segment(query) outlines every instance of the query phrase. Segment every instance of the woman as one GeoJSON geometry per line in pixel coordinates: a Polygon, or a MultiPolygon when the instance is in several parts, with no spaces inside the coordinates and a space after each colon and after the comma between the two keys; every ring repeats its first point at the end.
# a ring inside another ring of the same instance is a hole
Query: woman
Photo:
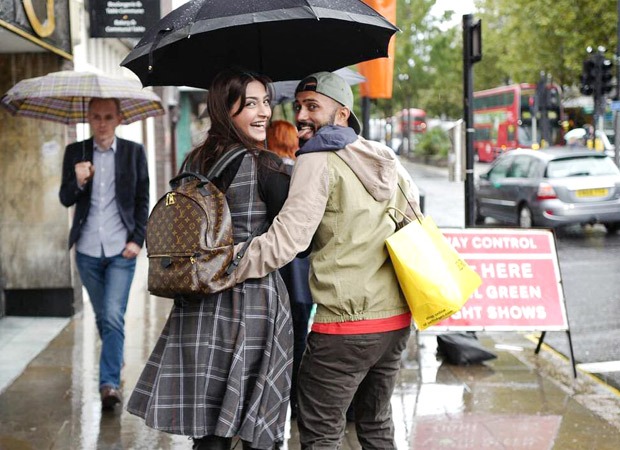
{"type": "MultiPolygon", "coordinates": [[[[284,440],[284,428],[290,388],[293,338],[288,296],[280,275],[276,271],[261,279],[253,279],[198,301],[175,302],[165,327],[128,403],[128,411],[145,419],[147,425],[161,431],[191,436],[194,440],[194,449],[230,449],[233,437],[240,437],[244,449],[272,449],[284,440]]],[[[235,243],[245,242],[253,231],[266,226],[277,214],[287,196],[289,179],[276,155],[262,150],[271,113],[267,78],[240,70],[226,70],[215,78],[209,90],[207,104],[211,125],[206,141],[187,156],[184,166],[204,174],[227,151],[242,146],[248,150],[244,155],[234,160],[214,183],[225,192],[233,222],[235,243]]]]}
{"type": "Polygon", "coordinates": [[[291,172],[294,164],[295,154],[299,147],[296,127],[290,122],[283,120],[274,120],[269,125],[267,132],[267,146],[269,150],[277,154],[287,166],[291,168],[291,172]]]}

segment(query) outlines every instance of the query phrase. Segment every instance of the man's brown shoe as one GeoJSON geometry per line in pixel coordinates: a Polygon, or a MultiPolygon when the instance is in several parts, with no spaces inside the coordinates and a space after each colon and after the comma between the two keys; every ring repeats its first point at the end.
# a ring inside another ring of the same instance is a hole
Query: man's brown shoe
{"type": "Polygon", "coordinates": [[[102,405],[102,409],[107,410],[113,410],[116,404],[122,403],[122,398],[119,389],[114,388],[110,386],[104,386],[100,391],[102,405]]]}

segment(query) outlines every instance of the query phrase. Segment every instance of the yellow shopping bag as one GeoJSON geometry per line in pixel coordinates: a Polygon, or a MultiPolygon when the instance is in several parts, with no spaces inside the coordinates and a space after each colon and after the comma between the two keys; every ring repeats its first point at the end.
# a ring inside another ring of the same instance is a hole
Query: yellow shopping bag
{"type": "Polygon", "coordinates": [[[417,328],[423,330],[459,311],[473,293],[482,283],[480,276],[463,260],[437,227],[432,219],[428,216],[420,220],[413,220],[385,240],[401,288],[410,308],[417,328]]]}

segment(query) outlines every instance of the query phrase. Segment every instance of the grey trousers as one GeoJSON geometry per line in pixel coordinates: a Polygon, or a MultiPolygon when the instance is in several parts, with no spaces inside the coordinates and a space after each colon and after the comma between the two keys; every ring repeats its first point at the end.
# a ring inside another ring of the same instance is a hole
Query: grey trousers
{"type": "Polygon", "coordinates": [[[346,422],[345,413],[352,401],[354,407],[357,436],[364,450],[377,449],[395,449],[391,404],[391,399],[400,365],[401,355],[406,346],[410,333],[410,327],[390,332],[353,335],[333,335],[310,332],[298,375],[298,392],[299,410],[298,423],[302,450],[332,450],[340,448],[346,422]]]}

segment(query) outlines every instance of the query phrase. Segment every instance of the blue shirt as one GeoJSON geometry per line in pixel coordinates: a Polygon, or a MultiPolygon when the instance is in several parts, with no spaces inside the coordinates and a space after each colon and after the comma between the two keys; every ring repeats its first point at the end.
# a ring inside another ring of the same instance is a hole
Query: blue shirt
{"type": "Polygon", "coordinates": [[[88,216],[82,228],[80,236],[76,244],[76,250],[81,253],[93,257],[99,257],[104,256],[109,257],[121,254],[126,245],[128,233],[119,213],[115,196],[115,163],[116,137],[109,149],[102,149],[94,142],[93,163],[95,171],[92,183],[92,189],[88,216]]]}

